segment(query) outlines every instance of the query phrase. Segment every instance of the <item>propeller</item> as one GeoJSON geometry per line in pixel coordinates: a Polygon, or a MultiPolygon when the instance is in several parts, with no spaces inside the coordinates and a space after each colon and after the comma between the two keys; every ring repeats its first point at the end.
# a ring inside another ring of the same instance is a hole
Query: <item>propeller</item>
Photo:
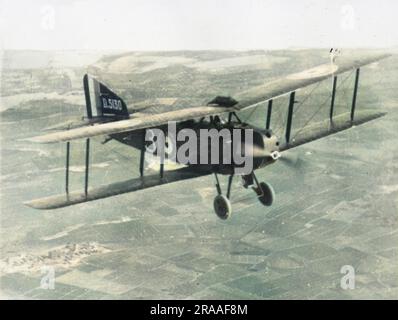
{"type": "Polygon", "coordinates": [[[301,169],[303,162],[303,161],[299,156],[297,153],[287,153],[285,151],[279,159],[282,164],[290,168],[295,169],[301,169]]]}

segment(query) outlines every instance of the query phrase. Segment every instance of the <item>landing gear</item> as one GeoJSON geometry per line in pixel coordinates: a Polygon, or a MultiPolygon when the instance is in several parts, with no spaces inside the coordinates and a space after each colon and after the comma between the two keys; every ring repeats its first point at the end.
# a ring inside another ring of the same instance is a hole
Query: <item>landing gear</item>
{"type": "Polygon", "coordinates": [[[225,220],[229,218],[231,216],[232,212],[232,207],[229,199],[230,197],[231,187],[233,179],[233,175],[230,175],[228,181],[228,185],[227,192],[226,196],[222,194],[221,188],[218,177],[217,173],[215,173],[216,182],[216,186],[218,195],[215,198],[213,203],[215,212],[220,219],[225,220]]]}
{"type": "Polygon", "coordinates": [[[255,181],[256,185],[252,187],[258,196],[258,200],[264,205],[267,206],[271,206],[274,200],[275,196],[274,190],[273,189],[271,185],[265,182],[261,182],[260,184],[254,172],[252,172],[252,176],[254,181],[255,181]]]}
{"type": "Polygon", "coordinates": [[[232,212],[232,209],[230,201],[226,196],[220,194],[215,197],[213,205],[214,205],[214,209],[217,215],[220,219],[225,220],[229,218],[232,212]]]}
{"type": "Polygon", "coordinates": [[[270,184],[263,182],[261,182],[257,188],[255,190],[256,194],[257,193],[259,201],[264,205],[267,206],[271,206],[274,200],[275,196],[274,190],[270,184]]]}
{"type": "MultiPolygon", "coordinates": [[[[275,198],[275,194],[273,189],[271,185],[265,182],[259,182],[253,171],[251,174],[242,176],[243,187],[247,188],[250,187],[254,190],[261,204],[265,206],[271,206],[275,198]]],[[[221,189],[217,173],[215,173],[216,183],[217,192],[218,194],[215,198],[213,203],[215,212],[220,219],[225,220],[231,216],[232,210],[230,199],[231,186],[233,178],[233,175],[229,175],[227,194],[223,196],[221,189]]]]}
{"type": "Polygon", "coordinates": [[[263,205],[267,206],[271,206],[274,200],[275,196],[274,190],[273,189],[271,185],[265,182],[260,182],[258,181],[256,176],[255,175],[253,171],[251,174],[242,176],[242,180],[243,186],[244,188],[248,188],[250,185],[257,195],[259,200],[263,205]]]}

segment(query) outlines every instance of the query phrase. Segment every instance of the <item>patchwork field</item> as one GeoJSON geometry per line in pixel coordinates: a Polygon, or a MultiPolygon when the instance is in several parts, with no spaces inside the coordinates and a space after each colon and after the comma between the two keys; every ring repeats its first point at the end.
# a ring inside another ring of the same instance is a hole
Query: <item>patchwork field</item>
{"type": "MultiPolygon", "coordinates": [[[[23,201],[64,192],[65,145],[36,145],[21,139],[41,134],[44,128],[81,119],[85,112],[82,78],[87,71],[111,86],[131,106],[142,112],[155,112],[206,103],[218,95],[229,95],[287,74],[328,62],[328,49],[237,52],[214,51],[102,53],[6,51],[3,55],[1,74],[0,129],[1,170],[0,193],[0,249],[0,298],[69,299],[169,299],[173,298],[212,299],[282,299],[393,299],[398,297],[398,138],[397,134],[398,112],[398,57],[396,53],[390,58],[362,69],[357,108],[387,111],[386,117],[288,152],[289,163],[278,163],[257,172],[259,178],[272,184],[276,193],[276,201],[271,208],[261,206],[251,191],[241,188],[241,183],[237,178],[232,188],[233,216],[227,221],[220,221],[213,212],[213,199],[216,193],[213,177],[204,177],[53,211],[39,211],[24,206],[23,201]],[[351,265],[355,271],[355,290],[343,290],[341,267],[351,265]],[[50,269],[54,272],[54,287],[45,289],[42,284],[50,269]]],[[[99,138],[92,142],[90,185],[100,185],[138,176],[138,152],[114,141],[103,144],[99,138]]],[[[306,125],[328,117],[332,78],[297,92],[298,105],[293,122],[293,137],[306,125]]],[[[70,189],[84,189],[84,142],[72,142],[70,189]]],[[[350,110],[354,74],[339,75],[336,114],[350,110]]],[[[287,96],[275,101],[271,126],[277,135],[283,135],[287,110],[287,96]]],[[[241,113],[242,120],[260,126],[265,125],[266,105],[241,113]]],[[[350,55],[356,50],[343,50],[342,54],[350,55]]],[[[148,171],[153,170],[147,162],[148,171]]]]}

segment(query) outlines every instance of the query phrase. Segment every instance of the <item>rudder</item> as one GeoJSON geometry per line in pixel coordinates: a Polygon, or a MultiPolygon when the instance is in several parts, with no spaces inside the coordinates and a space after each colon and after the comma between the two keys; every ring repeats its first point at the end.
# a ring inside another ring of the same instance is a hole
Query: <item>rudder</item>
{"type": "Polygon", "coordinates": [[[124,101],[116,94],[110,89],[102,83],[87,74],[85,74],[83,78],[83,84],[85,96],[87,112],[87,117],[91,119],[95,118],[106,119],[110,118],[121,119],[129,118],[129,115],[127,107],[124,101]],[[94,107],[93,109],[92,100],[94,103],[94,107]]]}

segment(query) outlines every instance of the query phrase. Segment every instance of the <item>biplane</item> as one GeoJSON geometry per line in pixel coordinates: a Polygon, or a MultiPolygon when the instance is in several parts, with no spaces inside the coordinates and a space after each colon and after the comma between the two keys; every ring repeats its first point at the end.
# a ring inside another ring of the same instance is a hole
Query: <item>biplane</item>
{"type": "Polygon", "coordinates": [[[224,96],[217,96],[206,104],[154,114],[139,114],[108,86],[87,74],[83,78],[87,114],[82,124],[68,129],[30,138],[29,141],[40,143],[66,142],[65,193],[29,201],[24,204],[37,209],[54,209],[78,204],[184,180],[212,174],[215,178],[216,195],[214,201],[214,210],[219,218],[226,219],[231,215],[231,185],[235,174],[234,163],[211,165],[186,165],[174,170],[165,170],[164,163],[160,163],[159,171],[154,174],[145,174],[145,156],[148,143],[145,138],[147,131],[153,128],[164,129],[168,122],[173,121],[177,123],[177,130],[188,128],[199,130],[204,128],[229,129],[237,128],[253,130],[253,146],[258,151],[255,156],[252,172],[241,175],[243,188],[251,188],[262,205],[271,206],[275,197],[273,188],[269,183],[258,181],[255,171],[276,162],[288,150],[342,131],[378,118],[386,114],[372,109],[356,110],[356,103],[359,84],[360,68],[384,58],[389,54],[371,54],[358,56],[341,57],[336,61],[328,63],[260,85],[253,87],[232,97],[224,96]],[[90,139],[96,136],[105,136],[106,141],[112,139],[139,150],[139,177],[119,182],[92,188],[88,186],[90,163],[90,139]],[[293,118],[297,94],[301,89],[327,79],[332,79],[329,118],[323,121],[312,124],[298,138],[291,138],[293,118]],[[69,163],[71,146],[70,142],[79,139],[85,139],[85,174],[84,191],[69,191],[69,163]],[[355,72],[355,79],[351,107],[346,113],[335,115],[334,108],[338,75],[349,71],[355,72]],[[288,96],[287,119],[283,137],[276,137],[270,126],[273,106],[273,101],[282,96],[288,96]],[[255,127],[242,121],[239,116],[240,111],[255,107],[263,103],[268,108],[264,114],[264,128],[255,127]],[[223,191],[220,184],[219,175],[228,175],[227,189],[223,191]]]}

